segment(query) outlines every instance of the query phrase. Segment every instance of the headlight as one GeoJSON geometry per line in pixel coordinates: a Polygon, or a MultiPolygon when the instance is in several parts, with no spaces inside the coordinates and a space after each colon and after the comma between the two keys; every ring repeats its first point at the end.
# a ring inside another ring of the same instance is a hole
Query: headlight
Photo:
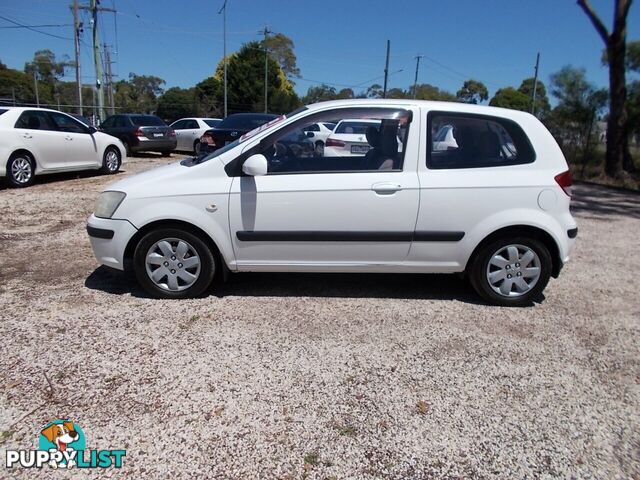
{"type": "Polygon", "coordinates": [[[97,198],[94,211],[94,216],[108,219],[112,217],[118,207],[127,195],[123,192],[113,191],[104,191],[97,198]]]}

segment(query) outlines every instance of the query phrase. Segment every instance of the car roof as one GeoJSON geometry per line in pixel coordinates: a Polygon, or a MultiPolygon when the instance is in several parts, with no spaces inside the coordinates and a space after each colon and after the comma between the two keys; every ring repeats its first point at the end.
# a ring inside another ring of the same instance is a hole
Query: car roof
{"type": "Polygon", "coordinates": [[[255,117],[264,117],[275,118],[279,116],[275,114],[261,113],[236,113],[234,114],[229,115],[225,118],[234,117],[238,117],[242,116],[246,117],[250,116],[255,117]]]}
{"type": "Polygon", "coordinates": [[[407,107],[414,106],[426,108],[433,110],[441,110],[447,112],[474,113],[488,115],[496,115],[501,117],[514,118],[535,118],[530,113],[521,111],[497,107],[456,102],[433,101],[429,100],[397,99],[347,99],[345,100],[334,100],[316,103],[307,106],[308,111],[323,110],[331,108],[360,107],[407,107]]]}

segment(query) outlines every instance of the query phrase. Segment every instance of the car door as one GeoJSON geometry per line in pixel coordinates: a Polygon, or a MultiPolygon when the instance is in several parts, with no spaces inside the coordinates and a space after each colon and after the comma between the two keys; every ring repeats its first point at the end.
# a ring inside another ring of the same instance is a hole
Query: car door
{"type": "Polygon", "coordinates": [[[187,120],[183,119],[175,122],[170,125],[174,130],[176,134],[176,138],[177,142],[176,150],[180,151],[184,150],[186,145],[185,140],[184,130],[187,120]]]}
{"type": "Polygon", "coordinates": [[[198,121],[194,119],[187,119],[184,127],[183,134],[183,150],[190,152],[194,150],[194,145],[195,141],[199,139],[202,130],[198,123],[198,121]]]}
{"type": "Polygon", "coordinates": [[[23,146],[34,155],[39,170],[60,170],[64,169],[66,164],[67,146],[63,133],[58,130],[48,112],[44,110],[26,110],[20,116],[15,124],[15,128],[18,133],[19,138],[23,146]]]}
{"type": "MultiPolygon", "coordinates": [[[[389,170],[366,169],[365,157],[333,158],[318,156],[301,144],[283,146],[278,140],[291,137],[291,128],[285,128],[273,135],[273,144],[259,149],[269,157],[270,173],[264,176],[238,176],[233,179],[230,192],[230,226],[231,238],[239,270],[321,270],[335,266],[345,269],[374,271],[384,265],[402,263],[409,251],[417,216],[419,193],[416,169],[419,129],[409,129],[400,153],[396,147],[394,153],[404,157],[397,168],[389,170]],[[286,151],[295,157],[289,167],[284,166],[277,151],[286,151]]],[[[391,117],[400,111],[389,108],[357,109],[361,115],[380,115],[391,117]]],[[[326,112],[328,120],[344,115],[352,116],[357,112],[336,110],[326,112]]],[[[310,122],[302,119],[294,126],[303,130],[310,122]]]]}
{"type": "Polygon", "coordinates": [[[67,152],[65,162],[65,167],[72,169],[87,167],[97,167],[103,162],[97,149],[97,145],[88,128],[75,119],[65,114],[58,112],[50,112],[50,115],[56,125],[57,129],[64,134],[64,139],[67,145],[67,152]]]}

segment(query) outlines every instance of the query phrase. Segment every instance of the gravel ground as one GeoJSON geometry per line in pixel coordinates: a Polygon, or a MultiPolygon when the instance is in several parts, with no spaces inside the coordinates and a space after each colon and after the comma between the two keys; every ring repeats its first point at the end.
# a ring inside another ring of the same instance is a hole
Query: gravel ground
{"type": "MultiPolygon", "coordinates": [[[[293,274],[246,274],[233,276],[217,295],[186,301],[150,300],[126,277],[97,267],[84,228],[97,192],[114,178],[77,174],[44,178],[26,190],[0,189],[0,330],[0,445],[5,448],[36,448],[39,429],[54,418],[70,418],[84,428],[89,449],[127,449],[122,470],[55,472],[46,467],[40,472],[1,469],[0,477],[35,478],[251,478],[401,478],[405,479],[522,478],[640,479],[640,301],[638,295],[640,204],[639,195],[583,185],[576,188],[575,209],[580,231],[576,252],[559,279],[550,281],[543,303],[523,310],[484,306],[466,284],[453,276],[293,274]]],[[[171,160],[149,156],[131,160],[119,178],[171,160]]]]}

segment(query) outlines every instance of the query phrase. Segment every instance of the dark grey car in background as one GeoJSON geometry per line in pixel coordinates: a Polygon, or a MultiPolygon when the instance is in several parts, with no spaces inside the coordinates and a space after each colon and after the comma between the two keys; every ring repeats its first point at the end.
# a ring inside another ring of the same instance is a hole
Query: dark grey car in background
{"type": "Polygon", "coordinates": [[[158,152],[168,156],[172,150],[176,148],[177,142],[175,131],[170,127],[161,119],[155,115],[139,114],[117,114],[109,117],[101,124],[100,130],[104,132],[120,139],[124,145],[129,156],[132,152],[147,151],[158,152]]]}

